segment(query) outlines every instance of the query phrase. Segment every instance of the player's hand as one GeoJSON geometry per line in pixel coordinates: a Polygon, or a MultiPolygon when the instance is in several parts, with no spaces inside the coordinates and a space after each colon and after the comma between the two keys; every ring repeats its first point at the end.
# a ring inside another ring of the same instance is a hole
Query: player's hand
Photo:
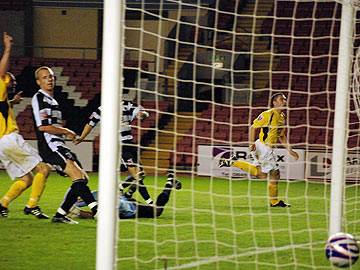
{"type": "Polygon", "coordinates": [[[65,134],[66,138],[66,139],[74,141],[72,140],[75,140],[77,135],[76,134],[76,133],[69,129],[67,129],[67,133],[65,134]]]}
{"type": "Polygon", "coordinates": [[[83,140],[84,139],[79,136],[76,136],[76,137],[73,141],[74,144],[76,145],[80,144],[83,140]]]}
{"type": "Polygon", "coordinates": [[[136,117],[141,120],[145,119],[145,118],[149,117],[149,113],[145,111],[141,111],[137,113],[136,117]]]}
{"type": "Polygon", "coordinates": [[[22,95],[23,91],[21,91],[16,94],[15,95],[11,101],[13,104],[18,104],[23,100],[22,95]]]}
{"type": "Polygon", "coordinates": [[[299,157],[298,153],[292,150],[290,150],[289,153],[296,161],[297,159],[298,161],[299,157]]]}
{"type": "Polygon", "coordinates": [[[7,48],[11,48],[13,42],[13,38],[9,35],[6,33],[8,32],[4,32],[3,35],[3,39],[4,47],[7,48]]]}
{"type": "Polygon", "coordinates": [[[250,152],[254,152],[256,150],[256,146],[254,142],[253,144],[250,144],[249,149],[250,152]]]}

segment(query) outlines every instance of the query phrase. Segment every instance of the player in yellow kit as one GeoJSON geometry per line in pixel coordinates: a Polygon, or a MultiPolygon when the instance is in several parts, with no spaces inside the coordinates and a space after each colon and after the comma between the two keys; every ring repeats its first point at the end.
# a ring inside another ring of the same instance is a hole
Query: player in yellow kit
{"type": "Polygon", "coordinates": [[[219,163],[219,167],[232,166],[237,167],[244,171],[249,173],[254,176],[261,179],[267,178],[269,179],[268,186],[270,205],[272,207],[289,207],[290,205],[281,200],[278,199],[278,182],[280,178],[280,173],[274,152],[274,147],[276,147],[279,141],[286,148],[291,156],[296,160],[299,158],[298,154],[293,150],[288,142],[285,132],[285,115],[283,111],[286,107],[286,98],[284,94],[280,93],[276,93],[271,98],[271,102],[272,108],[263,112],[254,120],[249,132],[249,149],[254,158],[254,164],[244,161],[231,159],[221,159],[219,163]],[[260,130],[259,137],[255,142],[256,132],[259,128],[260,130]]]}
{"type": "Polygon", "coordinates": [[[11,202],[25,191],[28,187],[32,186],[30,197],[28,202],[24,209],[24,214],[28,215],[32,215],[39,219],[48,219],[49,217],[40,210],[38,202],[45,187],[46,180],[49,173],[50,169],[42,160],[34,148],[25,142],[23,138],[18,132],[18,128],[12,108],[12,103],[8,98],[8,90],[16,83],[15,78],[12,74],[8,72],[10,54],[12,45],[12,37],[5,32],[3,35],[4,51],[0,63],[0,159],[10,177],[15,181],[0,201],[0,218],[8,218],[8,207],[11,202]],[[31,173],[34,172],[35,176],[31,173]]]}

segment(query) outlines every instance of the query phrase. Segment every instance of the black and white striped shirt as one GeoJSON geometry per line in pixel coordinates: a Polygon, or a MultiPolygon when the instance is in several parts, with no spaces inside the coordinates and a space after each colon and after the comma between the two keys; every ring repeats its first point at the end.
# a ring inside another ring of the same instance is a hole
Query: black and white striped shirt
{"type": "MultiPolygon", "coordinates": [[[[120,134],[122,142],[130,142],[133,140],[133,136],[131,132],[131,122],[135,119],[137,114],[140,112],[144,112],[144,108],[140,105],[138,105],[130,101],[123,101],[121,107],[122,105],[122,118],[120,130],[120,134]]],[[[92,113],[89,118],[88,124],[93,127],[97,125],[97,124],[100,120],[101,110],[101,105],[97,110],[92,113]]]]}
{"type": "Polygon", "coordinates": [[[41,126],[47,126],[51,125],[61,127],[63,126],[62,114],[59,108],[58,102],[52,97],[44,91],[40,89],[32,98],[32,106],[33,114],[36,126],[36,132],[38,143],[39,153],[46,151],[49,147],[53,151],[57,151],[59,146],[66,147],[63,136],[56,135],[40,131],[38,128],[41,126]]]}

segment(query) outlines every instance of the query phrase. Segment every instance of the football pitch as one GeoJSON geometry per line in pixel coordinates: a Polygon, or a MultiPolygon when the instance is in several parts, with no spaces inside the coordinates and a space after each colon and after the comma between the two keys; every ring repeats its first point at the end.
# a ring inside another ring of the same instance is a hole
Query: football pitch
{"type": "MultiPolygon", "coordinates": [[[[324,256],[324,247],[327,236],[330,195],[330,186],[317,183],[310,183],[302,181],[280,183],[280,195],[293,205],[288,209],[277,209],[268,207],[266,196],[266,182],[255,180],[230,180],[182,176],[183,189],[172,192],[170,200],[162,216],[156,219],[123,220],[119,221],[118,252],[118,269],[230,269],[333,269],[324,256]]],[[[19,269],[33,270],[46,269],[95,269],[96,237],[96,220],[78,220],[80,225],[53,224],[46,220],[39,220],[23,214],[22,210],[28,198],[29,190],[10,205],[9,219],[0,219],[0,269],[12,270],[19,269]]],[[[40,204],[45,213],[53,215],[62,200],[65,191],[70,184],[70,180],[59,176],[54,173],[50,177],[40,204]]],[[[357,236],[360,234],[360,200],[356,198],[360,191],[358,185],[346,188],[346,231],[357,236]]],[[[145,182],[153,198],[160,192],[165,182],[165,177],[155,178],[147,175],[145,182]]],[[[4,172],[0,170],[0,192],[2,197],[12,182],[4,172]]],[[[97,174],[91,174],[90,189],[97,189],[97,174]]],[[[360,269],[359,262],[350,269],[360,269]]]]}

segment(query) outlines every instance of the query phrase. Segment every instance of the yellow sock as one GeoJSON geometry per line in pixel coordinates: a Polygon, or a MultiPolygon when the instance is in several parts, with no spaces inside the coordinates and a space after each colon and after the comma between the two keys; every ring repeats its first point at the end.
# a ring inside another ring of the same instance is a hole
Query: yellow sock
{"type": "Polygon", "coordinates": [[[21,180],[17,180],[17,181],[13,183],[8,191],[4,196],[1,201],[1,204],[2,206],[7,208],[9,205],[11,201],[12,201],[20,195],[21,195],[22,192],[27,189],[27,186],[25,182],[21,180]]]}
{"type": "Polygon", "coordinates": [[[268,186],[269,195],[270,199],[270,203],[273,205],[279,202],[278,195],[278,184],[276,183],[277,184],[271,183],[269,183],[268,186]]]}
{"type": "Polygon", "coordinates": [[[257,176],[258,174],[258,168],[254,165],[248,162],[244,161],[237,160],[232,163],[232,166],[234,166],[246,172],[252,174],[250,175],[257,176]]]}
{"type": "Polygon", "coordinates": [[[39,200],[44,190],[46,182],[46,180],[45,176],[41,173],[37,173],[34,177],[32,185],[32,189],[29,200],[27,204],[27,207],[32,208],[36,206],[37,206],[39,200]]]}

